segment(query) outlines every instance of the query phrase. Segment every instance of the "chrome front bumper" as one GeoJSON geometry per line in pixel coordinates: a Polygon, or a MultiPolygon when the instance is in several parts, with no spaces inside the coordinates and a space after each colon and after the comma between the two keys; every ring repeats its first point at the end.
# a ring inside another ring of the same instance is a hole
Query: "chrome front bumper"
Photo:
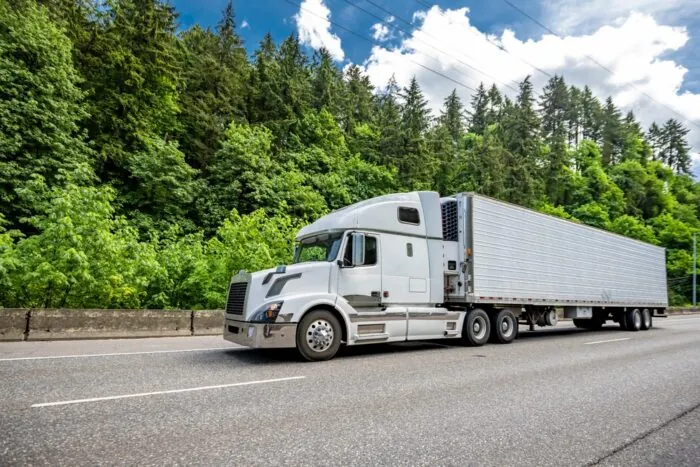
{"type": "Polygon", "coordinates": [[[255,348],[287,348],[296,346],[296,337],[297,323],[254,323],[231,319],[226,317],[224,327],[224,339],[231,342],[245,346],[255,348]]]}

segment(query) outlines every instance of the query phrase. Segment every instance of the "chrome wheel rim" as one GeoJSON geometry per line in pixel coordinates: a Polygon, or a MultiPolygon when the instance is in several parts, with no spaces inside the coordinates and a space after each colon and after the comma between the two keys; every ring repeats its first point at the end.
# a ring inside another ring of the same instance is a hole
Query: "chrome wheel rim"
{"type": "Polygon", "coordinates": [[[484,337],[486,330],[486,323],[483,317],[479,316],[473,320],[472,328],[473,334],[476,339],[480,339],[484,337]]]}
{"type": "Polygon", "coordinates": [[[508,338],[512,335],[514,327],[512,321],[510,317],[504,317],[501,323],[501,332],[504,337],[508,338]]]}
{"type": "Polygon", "coordinates": [[[332,325],[327,321],[323,319],[316,319],[308,327],[306,333],[306,338],[309,348],[313,351],[318,352],[322,352],[330,348],[334,340],[334,331],[332,325]]]}
{"type": "Polygon", "coordinates": [[[644,324],[646,328],[649,328],[651,324],[651,316],[649,311],[648,310],[644,310],[643,315],[644,320],[644,324]]]}

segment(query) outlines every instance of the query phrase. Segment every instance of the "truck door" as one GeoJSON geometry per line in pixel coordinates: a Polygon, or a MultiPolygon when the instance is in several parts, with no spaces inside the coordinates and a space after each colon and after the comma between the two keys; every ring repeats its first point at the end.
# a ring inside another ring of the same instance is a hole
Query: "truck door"
{"type": "Polygon", "coordinates": [[[364,339],[375,341],[383,341],[404,340],[407,326],[405,308],[397,310],[387,309],[383,304],[382,263],[381,258],[382,252],[380,235],[372,233],[361,233],[364,239],[364,257],[360,264],[353,264],[353,235],[348,236],[342,258],[343,265],[338,272],[338,295],[344,297],[358,314],[351,317],[351,334],[350,339],[360,342],[364,339]]]}

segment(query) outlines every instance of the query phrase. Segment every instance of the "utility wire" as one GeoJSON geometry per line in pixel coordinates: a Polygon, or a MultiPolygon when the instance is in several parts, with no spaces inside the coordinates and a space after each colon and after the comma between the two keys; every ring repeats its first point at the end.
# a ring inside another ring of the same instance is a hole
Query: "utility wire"
{"type": "MultiPolygon", "coordinates": [[[[455,56],[450,54],[439,48],[432,45],[415,36],[415,39],[429,46],[433,49],[456,60],[463,65],[507,87],[517,93],[518,89],[479,69],[462,60],[455,56]]],[[[409,31],[387,21],[349,0],[343,0],[347,3],[362,11],[388,26],[392,28],[397,29],[407,34],[411,34],[409,31]]],[[[371,0],[364,0],[367,2],[386,13],[409,25],[409,27],[414,28],[411,22],[394,13],[371,0]]],[[[421,30],[420,32],[434,39],[439,42],[439,39],[433,35],[421,30]]],[[[461,52],[461,54],[474,60],[474,58],[461,52]]]]}
{"type": "MultiPolygon", "coordinates": [[[[700,129],[700,124],[688,119],[688,118],[669,106],[658,101],[648,94],[638,88],[634,84],[630,83],[626,85],[644,95],[652,101],[661,106],[662,106],[671,111],[687,122],[700,129]]],[[[562,37],[551,29],[537,20],[517,6],[513,4],[510,0],[502,0],[508,5],[527,18],[548,32],[554,35],[560,39],[562,39],[562,37]]],[[[585,54],[583,55],[595,64],[608,72],[612,75],[615,73],[607,67],[603,65],[589,55],[585,54]]]]}
{"type": "MultiPolygon", "coordinates": [[[[485,33],[484,37],[489,44],[498,49],[505,52],[525,64],[529,66],[538,71],[547,77],[552,78],[553,76],[552,74],[540,68],[526,60],[512,53],[504,47],[496,44],[491,41],[485,33]]],[[[415,2],[420,4],[428,8],[432,8],[434,6],[422,0],[414,0],[415,2]]],[[[440,9],[439,12],[441,16],[445,17],[445,15],[440,9]]]]}
{"type": "MultiPolygon", "coordinates": [[[[381,47],[381,44],[373,40],[337,23],[306,8],[302,5],[293,0],[285,0],[286,2],[298,7],[302,10],[318,18],[328,22],[336,27],[345,31],[365,41],[381,47]]],[[[474,88],[455,79],[445,74],[424,65],[406,56],[408,60],[426,70],[436,74],[452,82],[473,92],[478,92],[474,88]]]]}

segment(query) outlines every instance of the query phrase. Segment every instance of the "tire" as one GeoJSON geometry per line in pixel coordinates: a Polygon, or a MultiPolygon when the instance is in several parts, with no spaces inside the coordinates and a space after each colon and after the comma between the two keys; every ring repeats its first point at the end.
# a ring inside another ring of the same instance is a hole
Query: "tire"
{"type": "Polygon", "coordinates": [[[492,341],[495,342],[504,344],[511,343],[516,338],[517,332],[517,321],[514,314],[510,310],[504,309],[499,311],[495,309],[490,315],[491,322],[490,325],[490,336],[492,341]]]}
{"type": "Polygon", "coordinates": [[[648,309],[643,309],[641,313],[641,330],[647,330],[651,328],[652,326],[652,315],[650,310],[648,309]]]}
{"type": "Polygon", "coordinates": [[[641,329],[642,319],[641,313],[639,309],[632,309],[634,310],[627,311],[625,317],[626,325],[626,329],[630,331],[636,332],[641,329]]]}
{"type": "Polygon", "coordinates": [[[622,330],[627,330],[627,313],[625,312],[620,312],[618,316],[619,321],[618,322],[621,329],[622,330]]]}
{"type": "Polygon", "coordinates": [[[478,308],[469,311],[466,316],[465,319],[462,332],[462,339],[468,346],[482,346],[487,342],[490,336],[490,321],[488,316],[484,310],[478,308]]]}
{"type": "Polygon", "coordinates": [[[297,349],[301,356],[308,361],[321,361],[328,360],[334,357],[341,345],[342,333],[341,325],[337,318],[329,311],[321,309],[317,309],[310,312],[305,315],[300,322],[297,328],[296,341],[297,349]]]}

